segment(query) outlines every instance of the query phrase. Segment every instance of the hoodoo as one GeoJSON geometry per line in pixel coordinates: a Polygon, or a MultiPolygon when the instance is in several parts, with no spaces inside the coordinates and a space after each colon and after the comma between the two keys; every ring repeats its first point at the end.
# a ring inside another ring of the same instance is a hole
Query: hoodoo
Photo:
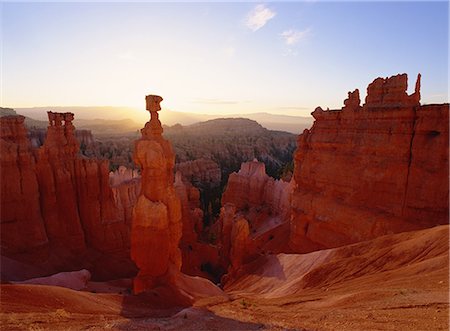
{"type": "MultiPolygon", "coordinates": [[[[2,255],[17,261],[40,267],[33,276],[42,276],[55,272],[89,268],[95,278],[107,279],[134,274],[135,268],[129,257],[129,246],[131,215],[131,205],[135,205],[136,193],[140,183],[134,182],[121,183],[110,188],[109,179],[109,164],[107,160],[88,159],[79,155],[79,143],[75,137],[74,114],[69,112],[63,113],[48,111],[49,122],[45,142],[40,148],[33,147],[28,138],[23,116],[8,116],[0,118],[0,146],[2,152],[0,156],[1,182],[1,241],[2,255]]],[[[20,272],[1,266],[6,279],[23,280],[26,275],[20,272]]]]}
{"type": "Polygon", "coordinates": [[[133,210],[131,236],[131,257],[140,270],[134,281],[134,292],[139,293],[166,283],[174,282],[173,277],[181,268],[182,259],[180,250],[178,246],[182,235],[181,204],[174,187],[174,175],[175,155],[169,141],[165,140],[162,136],[163,129],[157,113],[161,110],[160,103],[163,99],[159,96],[149,95],[146,98],[146,109],[150,112],[151,118],[141,131],[142,137],[135,142],[134,160],[141,169],[141,192],[133,210]]]}

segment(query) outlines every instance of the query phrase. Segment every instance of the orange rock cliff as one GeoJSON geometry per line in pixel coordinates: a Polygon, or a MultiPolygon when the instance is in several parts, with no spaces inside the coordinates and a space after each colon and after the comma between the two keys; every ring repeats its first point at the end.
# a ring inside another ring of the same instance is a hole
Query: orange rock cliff
{"type": "Polygon", "coordinates": [[[275,180],[267,175],[264,164],[255,160],[243,163],[239,172],[231,174],[222,197],[222,207],[218,221],[213,224],[203,224],[205,210],[200,209],[200,192],[189,181],[201,182],[215,188],[221,180],[219,167],[210,160],[189,161],[178,166],[179,174],[174,178],[175,156],[171,144],[161,136],[163,131],[158,115],[162,97],[147,95],[146,100],[151,119],[141,131],[142,137],[135,142],[134,160],[141,170],[141,178],[138,172],[121,167],[110,174],[108,161],[83,158],[79,154],[79,144],[75,138],[72,113],[49,113],[49,126],[45,143],[37,149],[28,141],[23,116],[9,116],[0,118],[1,222],[1,247],[3,256],[42,267],[44,274],[83,268],[90,269],[95,280],[134,276],[138,266],[139,272],[134,281],[134,292],[138,293],[163,285],[173,286],[188,279],[181,272],[215,279],[228,272],[222,283],[236,276],[243,265],[261,255],[284,252],[306,252],[349,244],[388,234],[448,223],[448,127],[449,105],[420,105],[420,75],[413,94],[407,95],[407,75],[403,74],[384,79],[378,78],[368,86],[365,104],[361,106],[359,90],[349,93],[342,109],[324,111],[319,107],[312,114],[316,122],[298,138],[293,179],[289,182],[275,180]]]}
{"type": "Polygon", "coordinates": [[[294,156],[295,166],[294,176],[296,184],[292,197],[290,245],[295,252],[307,252],[323,248],[334,247],[370,239],[381,235],[428,227],[448,223],[448,178],[449,174],[448,151],[448,133],[449,105],[420,105],[420,74],[417,79],[413,95],[407,95],[407,75],[403,74],[384,79],[378,77],[368,87],[364,106],[360,105],[359,91],[350,92],[342,109],[324,111],[319,107],[312,114],[315,119],[314,126],[299,136],[297,149],[294,156]]]}
{"type": "Polygon", "coordinates": [[[32,147],[26,136],[27,132],[24,126],[24,118],[20,116],[1,117],[0,121],[1,129],[1,229],[2,233],[1,240],[2,255],[27,263],[39,266],[44,274],[64,270],[72,270],[83,267],[90,269],[98,279],[129,275],[134,273],[135,267],[129,258],[129,225],[131,221],[131,211],[126,210],[136,197],[132,194],[138,188],[136,183],[125,183],[114,188],[109,185],[109,167],[107,161],[88,159],[79,156],[79,145],[74,135],[73,114],[48,112],[49,122],[47,137],[43,146],[37,149],[32,147]]]}
{"type": "Polygon", "coordinates": [[[294,181],[288,182],[281,180],[276,180],[267,175],[264,163],[255,160],[243,163],[238,173],[232,173],[229,177],[226,189],[222,197],[222,207],[219,220],[214,226],[217,233],[222,269],[228,269],[228,275],[223,281],[237,273],[242,265],[250,261],[260,254],[283,252],[290,250],[286,245],[289,231],[290,207],[291,195],[294,185],[294,181]]]}

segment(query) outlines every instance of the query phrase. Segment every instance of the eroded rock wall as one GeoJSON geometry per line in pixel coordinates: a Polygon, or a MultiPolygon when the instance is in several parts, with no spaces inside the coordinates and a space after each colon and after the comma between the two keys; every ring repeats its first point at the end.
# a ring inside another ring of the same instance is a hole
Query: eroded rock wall
{"type": "Polygon", "coordinates": [[[269,207],[272,212],[283,214],[284,218],[289,216],[290,194],[292,190],[293,182],[286,182],[282,180],[276,180],[266,174],[265,164],[256,160],[242,163],[240,170],[236,173],[230,174],[226,189],[222,197],[222,205],[229,203],[235,205],[237,209],[248,209],[265,206],[269,207]]]}
{"type": "MultiPolygon", "coordinates": [[[[121,274],[129,274],[134,267],[129,258],[131,206],[135,204],[139,182],[130,181],[111,188],[109,182],[109,166],[107,161],[88,159],[79,156],[79,144],[74,134],[73,113],[57,113],[49,112],[49,125],[44,145],[39,148],[33,148],[28,139],[22,116],[6,117],[1,118],[1,194],[2,254],[30,264],[38,264],[50,272],[69,270],[73,268],[87,267],[91,269],[109,264],[109,271],[113,269],[121,274]],[[113,266],[118,256],[124,272],[113,266]]],[[[114,278],[114,271],[110,276],[114,278]]],[[[104,277],[109,276],[102,272],[104,277]]]]}
{"type": "Polygon", "coordinates": [[[448,223],[448,133],[449,105],[420,105],[420,75],[417,80],[415,91],[411,96],[407,94],[407,75],[403,74],[384,79],[378,78],[368,86],[365,105],[360,106],[359,91],[351,92],[342,109],[324,111],[319,107],[312,114],[315,119],[313,127],[299,136],[295,159],[294,177],[296,184],[292,198],[292,211],[290,245],[296,252],[306,252],[322,248],[335,247],[369,239],[385,234],[405,231],[448,223]]]}
{"type": "Polygon", "coordinates": [[[39,185],[36,170],[36,163],[30,143],[27,137],[27,132],[24,126],[24,116],[9,116],[0,118],[0,152],[1,192],[0,197],[1,204],[0,208],[1,218],[1,244],[2,254],[12,255],[29,250],[48,247],[48,239],[41,210],[39,185]]]}
{"type": "Polygon", "coordinates": [[[241,266],[257,256],[262,254],[288,251],[287,245],[289,234],[289,227],[291,195],[294,185],[294,181],[288,182],[281,180],[276,180],[267,175],[264,163],[254,160],[242,163],[239,172],[230,174],[225,192],[222,197],[222,207],[218,222],[214,225],[217,233],[222,268],[228,271],[228,275],[222,279],[223,283],[235,276],[241,266]]]}
{"type": "Polygon", "coordinates": [[[181,173],[183,180],[191,183],[202,188],[209,188],[218,187],[221,182],[221,172],[220,168],[217,163],[209,159],[201,158],[191,161],[181,162],[175,165],[175,169],[181,173]]]}

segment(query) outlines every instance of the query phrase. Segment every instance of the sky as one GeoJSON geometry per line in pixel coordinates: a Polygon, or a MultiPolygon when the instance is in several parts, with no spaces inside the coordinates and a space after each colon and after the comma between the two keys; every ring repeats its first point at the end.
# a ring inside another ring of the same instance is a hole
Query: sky
{"type": "Polygon", "coordinates": [[[363,101],[367,85],[376,78],[405,73],[409,74],[409,92],[413,90],[417,73],[422,73],[422,103],[448,103],[449,2],[334,2],[308,1],[304,2],[176,3],[148,2],[77,3],[1,2],[1,79],[0,106],[13,108],[40,106],[122,106],[144,108],[146,94],[158,94],[164,98],[162,107],[175,111],[215,114],[240,114],[260,112],[305,116],[317,107],[340,108],[349,91],[359,87],[363,101]]]}

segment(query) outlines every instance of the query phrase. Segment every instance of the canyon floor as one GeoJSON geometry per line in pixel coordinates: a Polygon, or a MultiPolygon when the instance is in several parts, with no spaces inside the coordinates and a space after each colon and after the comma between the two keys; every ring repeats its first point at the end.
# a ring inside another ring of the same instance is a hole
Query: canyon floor
{"type": "Polygon", "coordinates": [[[8,330],[194,330],[449,330],[449,289],[448,244],[449,226],[439,226],[429,229],[384,236],[373,240],[347,246],[305,254],[281,254],[264,256],[244,268],[236,279],[224,287],[229,299],[210,297],[196,302],[191,308],[180,303],[170,290],[162,289],[136,296],[128,294],[130,282],[91,283],[87,291],[76,291],[60,287],[37,285],[23,285],[1,284],[1,330],[8,330]]]}

